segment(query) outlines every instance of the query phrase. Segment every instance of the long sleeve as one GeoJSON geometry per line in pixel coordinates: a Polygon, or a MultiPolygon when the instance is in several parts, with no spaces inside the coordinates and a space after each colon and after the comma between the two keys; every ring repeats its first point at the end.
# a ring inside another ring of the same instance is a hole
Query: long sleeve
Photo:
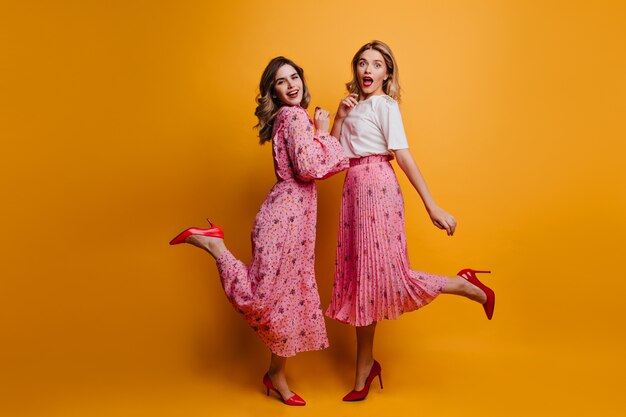
{"type": "Polygon", "coordinates": [[[305,110],[299,107],[291,107],[280,113],[283,124],[285,145],[296,177],[304,181],[326,178],[345,169],[349,166],[349,161],[339,141],[328,133],[314,132],[314,126],[305,110]]]}

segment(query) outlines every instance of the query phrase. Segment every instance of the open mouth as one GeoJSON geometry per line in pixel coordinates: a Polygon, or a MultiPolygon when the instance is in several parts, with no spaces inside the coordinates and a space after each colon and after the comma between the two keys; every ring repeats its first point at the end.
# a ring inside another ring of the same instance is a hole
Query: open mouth
{"type": "Polygon", "coordinates": [[[368,87],[372,85],[373,84],[373,80],[371,77],[365,76],[362,79],[362,83],[364,87],[368,87]]]}
{"type": "Polygon", "coordinates": [[[287,96],[292,99],[298,98],[297,97],[299,93],[299,89],[297,89],[290,92],[289,93],[288,91],[287,96]]]}

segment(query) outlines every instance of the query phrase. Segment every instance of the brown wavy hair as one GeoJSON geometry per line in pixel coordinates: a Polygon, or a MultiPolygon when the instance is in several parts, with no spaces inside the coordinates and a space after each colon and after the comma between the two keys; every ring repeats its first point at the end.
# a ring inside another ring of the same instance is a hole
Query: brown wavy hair
{"type": "Polygon", "coordinates": [[[381,41],[373,40],[360,48],[354,56],[351,63],[353,79],[345,85],[349,93],[357,93],[361,99],[363,96],[358,80],[357,71],[357,65],[361,55],[365,51],[371,49],[380,52],[384,59],[387,68],[388,78],[383,83],[383,90],[385,94],[393,98],[394,100],[399,101],[401,96],[399,80],[399,70],[394,56],[389,46],[381,41]]]}
{"type": "Polygon", "coordinates": [[[286,64],[291,66],[295,69],[302,81],[303,85],[303,94],[300,106],[306,109],[310,102],[310,93],[305,81],[303,69],[292,61],[282,56],[279,56],[272,59],[266,67],[262,75],[259,87],[259,92],[256,98],[257,105],[255,113],[258,119],[258,124],[254,127],[259,129],[260,144],[262,144],[272,139],[273,122],[275,117],[278,112],[285,104],[275,97],[274,87],[276,74],[281,67],[286,64]]]}

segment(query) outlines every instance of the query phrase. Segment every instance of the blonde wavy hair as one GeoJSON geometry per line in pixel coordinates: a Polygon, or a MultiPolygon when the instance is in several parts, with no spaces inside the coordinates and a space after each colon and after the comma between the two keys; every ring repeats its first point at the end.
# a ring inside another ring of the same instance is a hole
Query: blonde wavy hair
{"type": "Polygon", "coordinates": [[[357,93],[361,99],[363,96],[358,79],[357,65],[362,53],[367,50],[373,49],[381,53],[384,59],[387,68],[388,78],[383,83],[383,90],[385,94],[391,97],[396,101],[400,101],[401,94],[399,80],[399,70],[394,56],[389,46],[381,41],[373,40],[360,48],[354,56],[351,63],[352,67],[352,73],[353,77],[351,81],[345,84],[349,93],[357,93]]]}
{"type": "Polygon", "coordinates": [[[310,93],[305,81],[303,69],[290,60],[282,56],[272,58],[266,67],[262,75],[259,87],[259,92],[256,98],[257,105],[255,113],[258,119],[258,124],[254,126],[259,130],[260,143],[263,144],[272,139],[273,122],[275,117],[278,112],[285,104],[275,97],[274,87],[276,74],[283,65],[290,65],[295,69],[302,81],[303,87],[303,94],[300,106],[306,109],[310,102],[310,93]]]}

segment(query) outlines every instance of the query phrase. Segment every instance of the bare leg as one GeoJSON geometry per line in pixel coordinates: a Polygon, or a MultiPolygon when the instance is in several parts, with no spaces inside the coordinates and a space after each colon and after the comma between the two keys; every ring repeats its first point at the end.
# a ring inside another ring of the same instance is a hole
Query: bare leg
{"type": "Polygon", "coordinates": [[[295,394],[289,389],[288,383],[287,385],[285,370],[286,366],[287,358],[285,357],[278,356],[273,353],[272,352],[268,374],[273,385],[275,389],[279,391],[285,401],[290,398],[295,394]]]}
{"type": "Polygon", "coordinates": [[[449,279],[447,283],[442,292],[442,293],[449,294],[460,295],[477,302],[481,304],[485,303],[487,300],[486,294],[479,288],[459,276],[456,276],[449,279]]]}
{"type": "Polygon", "coordinates": [[[365,387],[366,380],[374,363],[373,350],[374,339],[376,327],[376,322],[367,326],[360,327],[356,327],[357,345],[357,349],[356,370],[354,390],[359,391],[365,387]]]}
{"type": "Polygon", "coordinates": [[[215,237],[198,235],[192,235],[187,238],[185,242],[191,244],[208,252],[212,256],[217,259],[226,248],[225,244],[223,239],[215,237]]]}

